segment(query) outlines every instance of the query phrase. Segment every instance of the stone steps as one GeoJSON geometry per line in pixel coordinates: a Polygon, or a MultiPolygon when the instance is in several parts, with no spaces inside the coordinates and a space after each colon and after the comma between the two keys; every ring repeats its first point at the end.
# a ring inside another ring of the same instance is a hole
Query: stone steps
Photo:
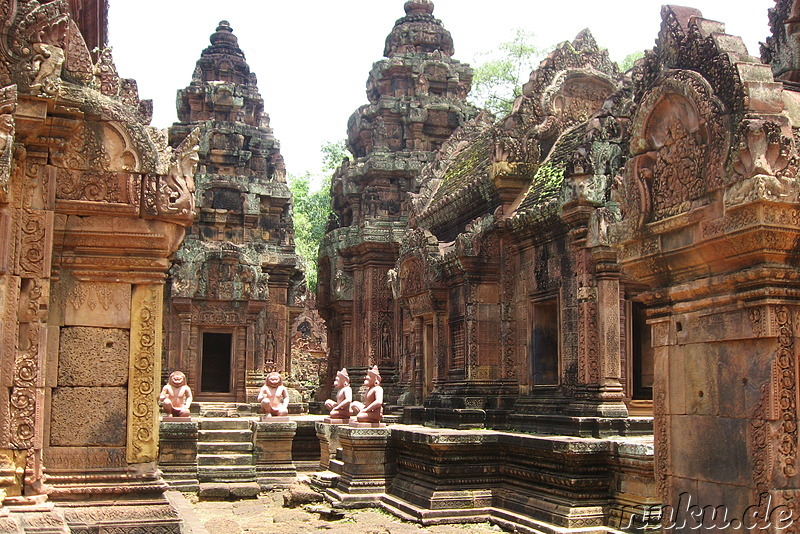
{"type": "Polygon", "coordinates": [[[230,442],[240,443],[252,441],[252,432],[249,430],[198,430],[198,443],[205,442],[230,442]]]}
{"type": "Polygon", "coordinates": [[[252,454],[237,454],[229,453],[227,454],[198,454],[197,458],[198,464],[198,468],[209,466],[217,467],[218,466],[249,466],[253,464],[253,458],[252,454]]]}
{"type": "Polygon", "coordinates": [[[240,453],[253,451],[253,442],[237,442],[207,441],[205,442],[198,442],[197,447],[198,453],[211,454],[240,453]]]}
{"type": "Polygon", "coordinates": [[[251,427],[251,419],[239,417],[236,404],[206,405],[203,409],[208,414],[217,414],[225,412],[236,412],[236,416],[202,417],[198,420],[197,462],[198,478],[201,483],[214,483],[218,484],[235,483],[256,483],[256,474],[253,456],[253,435],[251,427]]]}
{"type": "Polygon", "coordinates": [[[218,466],[198,466],[198,478],[200,482],[256,482],[255,466],[218,466]]]}
{"type": "Polygon", "coordinates": [[[249,430],[251,426],[250,419],[244,418],[231,417],[213,418],[205,417],[198,420],[200,430],[249,430]]]}

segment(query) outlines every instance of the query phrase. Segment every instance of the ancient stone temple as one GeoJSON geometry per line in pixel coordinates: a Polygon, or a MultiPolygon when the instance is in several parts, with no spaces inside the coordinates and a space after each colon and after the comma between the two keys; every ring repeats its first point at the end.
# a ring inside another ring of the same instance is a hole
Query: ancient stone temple
{"type": "Polygon", "coordinates": [[[194,175],[197,215],[175,257],[165,298],[165,371],[183,369],[199,401],[253,401],[267,368],[289,373],[289,324],[301,310],[298,293],[303,278],[297,267],[293,236],[291,193],[286,183],[285,167],[258,89],[256,75],[251,72],[229,24],[222,20],[199,59],[189,86],[178,92],[178,122],[169,129],[169,143],[176,147],[197,131],[200,150],[198,172],[194,175]]]}
{"type": "MultiPolygon", "coordinates": [[[[664,504],[663,528],[685,533],[698,528],[673,514],[684,509],[726,511],[693,519],[723,531],[740,529],[756,507],[774,531],[787,531],[786,514],[800,518],[797,417],[797,306],[798,174],[800,2],[779,0],[769,14],[772,30],[759,60],[719,22],[707,20],[696,9],[665,5],[656,45],[629,73],[620,73],[587,31],[560,45],[533,72],[511,114],[495,122],[482,115],[464,121],[420,172],[396,260],[386,279],[395,304],[388,330],[371,320],[371,340],[389,339],[396,358],[396,382],[420,407],[405,407],[404,421],[456,428],[481,426],[528,433],[396,428],[387,439],[396,463],[385,466],[381,502],[388,510],[423,522],[478,516],[538,531],[636,529],[664,504]]],[[[349,291],[347,258],[330,263],[322,296],[349,291]]],[[[347,242],[340,228],[329,235],[329,244],[347,242]]],[[[374,197],[342,183],[364,204],[374,197]]],[[[357,288],[353,292],[353,321],[357,320],[357,288]]]]}
{"type": "MultiPolygon", "coordinates": [[[[562,189],[564,170],[577,150],[589,118],[623,89],[624,79],[586,29],[573,41],[560,44],[531,75],[510,116],[494,124],[481,115],[460,129],[445,143],[434,164],[423,170],[421,192],[414,201],[412,230],[405,235],[396,268],[392,271],[393,289],[399,303],[403,334],[413,340],[409,356],[405,359],[401,378],[442,422],[446,417],[464,418],[463,424],[476,424],[474,409],[486,410],[503,422],[513,408],[516,428],[552,430],[574,416],[583,418],[582,426],[589,425],[587,417],[600,417],[605,425],[614,425],[609,419],[628,415],[622,396],[632,397],[632,389],[620,387],[621,343],[600,345],[611,353],[596,352],[595,340],[620,326],[621,294],[615,281],[602,298],[615,298],[598,306],[596,261],[584,248],[587,221],[573,221],[562,189]],[[600,383],[605,359],[615,362],[616,368],[600,383]],[[425,371],[423,381],[414,383],[414,368],[420,361],[425,371]]],[[[620,161],[620,147],[608,148],[617,156],[605,171],[614,174],[620,161]]]]}
{"type": "Polygon", "coordinates": [[[422,167],[434,159],[436,152],[456,129],[477,114],[477,110],[465,101],[472,79],[472,68],[453,59],[453,42],[450,34],[433,15],[433,3],[428,0],[411,0],[405,3],[406,15],[398,20],[386,40],[385,59],[375,63],[367,82],[368,104],[361,107],[352,115],[348,124],[348,145],[355,159],[343,163],[334,176],[332,190],[334,215],[328,227],[328,233],[320,247],[318,306],[328,325],[329,374],[346,365],[357,375],[374,364],[379,364],[387,386],[394,382],[400,354],[411,349],[398,326],[398,318],[386,278],[397,257],[399,242],[408,223],[411,196],[419,190],[418,176],[422,167]]]}
{"type": "Polygon", "coordinates": [[[195,134],[171,150],[164,135],[149,126],[152,102],[139,100],[135,80],[119,78],[106,42],[105,2],[53,1],[4,1],[0,7],[0,389],[0,532],[54,532],[113,532],[179,532],[179,519],[162,494],[166,487],[156,467],[158,414],[155,396],[160,385],[163,288],[171,257],[193,217],[192,179],[197,150],[195,134]],[[89,50],[97,45],[103,49],[93,57],[89,50]]]}

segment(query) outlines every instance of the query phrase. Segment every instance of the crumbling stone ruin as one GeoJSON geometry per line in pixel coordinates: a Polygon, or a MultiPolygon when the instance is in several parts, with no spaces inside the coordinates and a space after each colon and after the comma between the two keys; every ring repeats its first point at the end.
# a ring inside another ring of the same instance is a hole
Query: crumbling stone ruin
{"type": "Polygon", "coordinates": [[[169,129],[169,143],[176,147],[196,131],[200,166],[194,177],[197,214],[174,258],[165,299],[165,372],[176,368],[184,371],[195,388],[196,398],[201,401],[253,402],[267,371],[290,372],[289,325],[300,312],[304,281],[294,249],[291,194],[286,183],[286,168],[257,87],[256,75],[251,72],[228,21],[221,21],[198,61],[190,85],[178,93],[178,122],[169,129]]]}

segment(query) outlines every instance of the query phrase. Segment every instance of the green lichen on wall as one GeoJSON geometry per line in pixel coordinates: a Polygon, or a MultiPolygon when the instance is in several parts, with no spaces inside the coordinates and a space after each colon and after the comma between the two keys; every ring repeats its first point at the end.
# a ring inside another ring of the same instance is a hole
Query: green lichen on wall
{"type": "Polygon", "coordinates": [[[545,162],[537,170],[525,199],[520,206],[521,209],[529,209],[535,207],[543,201],[559,193],[564,182],[564,178],[566,165],[562,163],[545,162]]]}

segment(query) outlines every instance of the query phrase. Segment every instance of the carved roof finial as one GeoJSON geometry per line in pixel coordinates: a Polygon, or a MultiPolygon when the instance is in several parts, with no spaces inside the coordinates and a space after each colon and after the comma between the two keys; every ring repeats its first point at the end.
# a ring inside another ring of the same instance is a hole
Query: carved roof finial
{"type": "Polygon", "coordinates": [[[238,41],[237,36],[233,35],[233,31],[228,21],[222,19],[219,23],[214,34],[210,35],[210,41],[212,45],[217,46],[226,45],[232,47],[238,48],[238,41]]]}
{"type": "Polygon", "coordinates": [[[434,5],[431,0],[408,0],[404,5],[406,15],[395,22],[394,28],[387,38],[384,54],[387,58],[405,54],[432,54],[437,53],[450,58],[453,54],[453,43],[451,35],[443,26],[440,20],[433,17],[434,5]]]}
{"type": "Polygon", "coordinates": [[[405,11],[407,15],[414,15],[425,14],[432,15],[434,8],[434,3],[430,0],[408,0],[404,6],[405,11]]]}

